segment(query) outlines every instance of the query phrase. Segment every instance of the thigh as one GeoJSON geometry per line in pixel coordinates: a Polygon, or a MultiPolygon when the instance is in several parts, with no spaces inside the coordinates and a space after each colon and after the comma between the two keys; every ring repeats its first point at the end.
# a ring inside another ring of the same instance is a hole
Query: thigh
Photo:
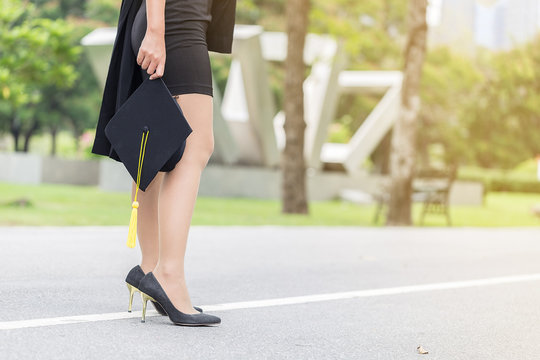
{"type": "Polygon", "coordinates": [[[205,157],[207,151],[213,148],[214,143],[213,128],[213,97],[206,94],[191,93],[183,94],[177,96],[177,100],[183,112],[193,131],[186,140],[186,145],[183,157],[196,156],[200,153],[205,157]]]}
{"type": "MultiPolygon", "coordinates": [[[[162,172],[158,172],[154,178],[148,186],[144,191],[140,189],[139,190],[137,194],[138,198],[142,200],[144,197],[148,196],[153,197],[158,195],[159,193],[163,179],[164,173],[162,172]]],[[[132,199],[134,198],[136,189],[136,182],[132,180],[132,199]]]]}
{"type": "Polygon", "coordinates": [[[167,172],[173,171],[182,158],[187,158],[182,161],[194,161],[198,163],[204,162],[211,155],[214,146],[213,125],[213,97],[207,94],[193,93],[188,93],[175,96],[176,99],[193,131],[183,143],[179,150],[164,164],[160,171],[167,172]]]}

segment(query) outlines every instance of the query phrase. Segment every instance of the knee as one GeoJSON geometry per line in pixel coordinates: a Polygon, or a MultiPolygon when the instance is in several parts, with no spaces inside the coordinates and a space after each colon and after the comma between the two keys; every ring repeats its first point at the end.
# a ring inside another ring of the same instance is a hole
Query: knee
{"type": "Polygon", "coordinates": [[[195,147],[190,153],[190,157],[196,164],[202,168],[206,167],[214,150],[214,140],[213,136],[209,136],[201,139],[200,138],[195,147]]]}
{"type": "Polygon", "coordinates": [[[203,145],[203,150],[201,151],[201,155],[203,163],[205,167],[208,163],[214,151],[214,137],[210,135],[203,145]]]}

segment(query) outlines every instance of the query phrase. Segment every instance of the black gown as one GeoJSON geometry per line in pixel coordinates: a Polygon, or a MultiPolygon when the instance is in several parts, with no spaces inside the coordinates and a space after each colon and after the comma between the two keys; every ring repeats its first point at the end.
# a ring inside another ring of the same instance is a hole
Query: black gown
{"type": "MultiPolygon", "coordinates": [[[[236,0],[167,0],[165,15],[165,37],[167,54],[163,79],[173,95],[190,92],[196,92],[212,95],[211,73],[208,52],[231,53],[235,20],[236,0]]],[[[121,7],[117,30],[103,96],[92,153],[107,156],[117,161],[121,161],[105,135],[104,128],[117,110],[142,82],[144,76],[148,76],[136,62],[136,53],[144,35],[141,29],[145,29],[146,17],[140,14],[145,14],[144,0],[123,0],[121,7]]],[[[161,171],[171,171],[184,153],[185,141],[177,152],[172,156],[161,171]]]]}

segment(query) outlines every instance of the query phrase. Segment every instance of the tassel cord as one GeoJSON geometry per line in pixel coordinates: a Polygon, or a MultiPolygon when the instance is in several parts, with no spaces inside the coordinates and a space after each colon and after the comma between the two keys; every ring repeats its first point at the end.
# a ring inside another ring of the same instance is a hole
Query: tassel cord
{"type": "Polygon", "coordinates": [[[138,190],[139,190],[142,168],[147,140],[149,131],[145,131],[142,136],[139,156],[136,189],[134,200],[132,204],[132,211],[130,219],[128,234],[127,247],[134,248],[136,243],[137,225],[137,210],[139,206],[137,199],[138,190]]]}

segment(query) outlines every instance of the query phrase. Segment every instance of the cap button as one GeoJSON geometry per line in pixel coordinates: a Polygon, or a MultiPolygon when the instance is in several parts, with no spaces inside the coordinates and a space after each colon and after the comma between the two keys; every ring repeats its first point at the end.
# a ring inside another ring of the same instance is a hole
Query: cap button
{"type": "Polygon", "coordinates": [[[148,126],[145,125],[143,128],[143,132],[145,133],[149,131],[148,126]]]}

